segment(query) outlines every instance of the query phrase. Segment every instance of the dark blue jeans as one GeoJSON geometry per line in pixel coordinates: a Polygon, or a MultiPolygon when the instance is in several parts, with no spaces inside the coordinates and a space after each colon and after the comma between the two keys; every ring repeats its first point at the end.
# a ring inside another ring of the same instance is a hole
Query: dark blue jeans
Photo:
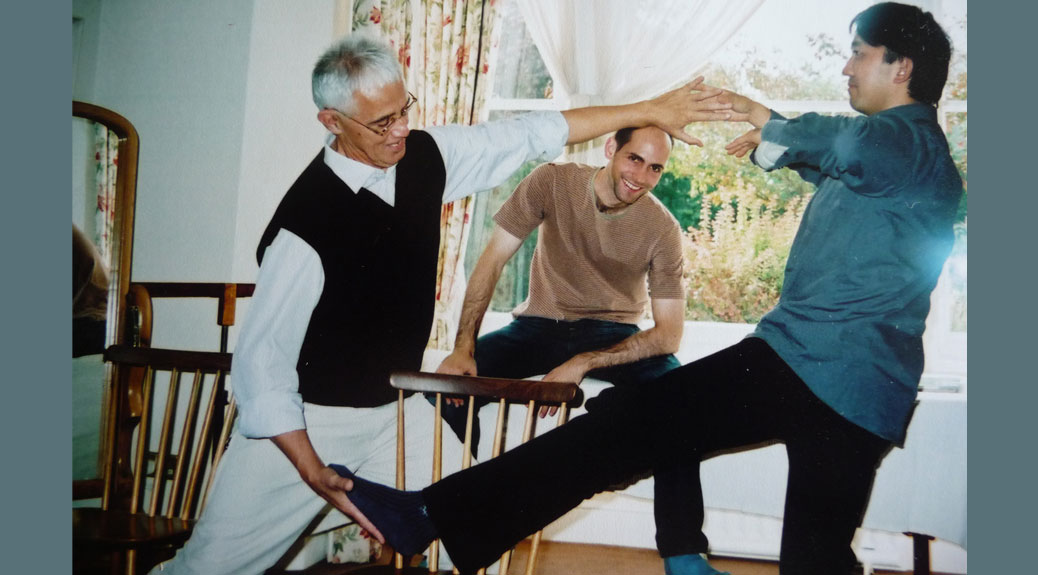
{"type": "MultiPolygon", "coordinates": [[[[503,328],[480,337],[476,342],[475,358],[479,375],[486,377],[522,378],[544,374],[578,354],[610,347],[640,331],[636,325],[589,319],[573,321],[558,321],[544,318],[520,316],[503,328]]],[[[587,376],[609,382],[616,386],[635,385],[652,380],[681,365],[673,355],[664,355],[644,359],[628,364],[593,370],[587,376]]]]}
{"type": "MultiPolygon", "coordinates": [[[[476,342],[475,358],[479,375],[485,377],[523,378],[547,373],[577,354],[609,347],[637,333],[639,329],[636,325],[590,319],[571,321],[559,321],[545,318],[520,316],[503,328],[480,337],[476,342]]],[[[654,502],[657,528],[656,540],[661,557],[707,552],[709,542],[702,530],[704,510],[698,460],[656,470],[654,502]]],[[[647,358],[627,364],[592,370],[586,375],[623,388],[645,384],[680,366],[680,362],[671,354],[647,358]]],[[[467,405],[456,407],[444,405],[443,418],[463,440],[467,405]]],[[[479,425],[474,429],[473,450],[475,456],[479,425]]],[[[486,403],[477,401],[477,409],[486,403]]]]}
{"type": "MultiPolygon", "coordinates": [[[[590,319],[571,321],[559,321],[545,318],[520,316],[504,327],[481,337],[476,341],[475,358],[478,376],[520,379],[547,373],[579,353],[603,349],[624,340],[639,331],[637,325],[590,319]]],[[[622,387],[651,381],[680,365],[674,355],[662,355],[627,364],[592,370],[586,375],[622,387]]],[[[462,440],[464,435],[467,404],[459,407],[443,405],[443,418],[462,440]]],[[[474,429],[472,449],[476,456],[479,428],[474,429]]],[[[483,399],[477,399],[476,410],[488,402],[483,399]]]]}

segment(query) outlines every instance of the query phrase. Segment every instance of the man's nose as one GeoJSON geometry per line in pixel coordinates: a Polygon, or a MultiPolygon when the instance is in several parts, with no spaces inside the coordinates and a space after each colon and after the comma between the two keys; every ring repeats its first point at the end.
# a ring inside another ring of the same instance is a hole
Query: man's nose
{"type": "Polygon", "coordinates": [[[406,137],[409,133],[410,129],[408,123],[407,117],[401,117],[396,120],[390,129],[390,133],[395,137],[406,137]]]}
{"type": "Polygon", "coordinates": [[[638,183],[644,186],[650,181],[653,174],[651,166],[646,165],[642,165],[638,168],[637,175],[638,183]]]}

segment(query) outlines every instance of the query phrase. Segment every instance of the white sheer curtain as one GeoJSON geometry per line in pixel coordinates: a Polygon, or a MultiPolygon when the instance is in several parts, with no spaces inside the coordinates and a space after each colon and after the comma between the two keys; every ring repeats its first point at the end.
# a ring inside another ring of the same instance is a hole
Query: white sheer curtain
{"type": "MultiPolygon", "coordinates": [[[[529,31],[554,82],[553,89],[556,98],[562,98],[571,107],[627,103],[655,96],[692,79],[717,49],[723,45],[765,0],[519,0],[518,4],[529,31]]],[[[601,154],[593,153],[590,144],[566,152],[571,161],[599,163],[601,154]]]]}
{"type": "Polygon", "coordinates": [[[754,12],[764,0],[568,0],[520,0],[519,6],[531,36],[554,80],[554,94],[568,99],[571,106],[625,103],[655,96],[690,79],[754,12]]]}

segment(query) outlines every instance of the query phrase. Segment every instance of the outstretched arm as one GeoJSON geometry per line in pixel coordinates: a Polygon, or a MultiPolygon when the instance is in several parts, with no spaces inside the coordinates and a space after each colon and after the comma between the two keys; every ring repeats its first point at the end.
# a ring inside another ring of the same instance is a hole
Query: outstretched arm
{"type": "MultiPolygon", "coordinates": [[[[549,372],[542,380],[580,383],[590,370],[629,363],[645,358],[677,352],[683,334],[685,301],[681,299],[652,299],[651,304],[655,325],[651,328],[637,333],[607,348],[578,354],[549,372]]],[[[541,407],[540,416],[554,415],[557,407],[541,407]]]]}
{"type": "Polygon", "coordinates": [[[478,375],[474,358],[475,342],[484,315],[492,298],[495,287],[504,266],[520,247],[523,240],[514,236],[495,224],[490,241],[481,255],[471,276],[466,292],[457,333],[454,350],[440,365],[436,372],[461,375],[478,375]]]}
{"type": "Polygon", "coordinates": [[[314,449],[305,428],[288,432],[270,438],[297,469],[301,478],[311,489],[335,507],[353,519],[379,541],[385,543],[384,537],[378,529],[350,500],[347,494],[353,487],[353,482],[349,479],[342,477],[322,461],[314,449]]]}
{"type": "Polygon", "coordinates": [[[657,126],[675,138],[693,145],[702,146],[702,142],[685,131],[687,125],[694,122],[713,121],[733,121],[745,119],[741,113],[732,112],[732,103],[718,98],[722,90],[703,84],[703,77],[698,77],[690,83],[652,99],[631,104],[614,106],[598,106],[574,109],[561,112],[569,125],[568,144],[580,143],[626,127],[657,126]]]}
{"type": "Polygon", "coordinates": [[[761,128],[771,118],[771,110],[762,104],[747,97],[731,91],[723,91],[723,93],[716,98],[720,102],[730,104],[733,113],[740,115],[731,121],[746,121],[752,124],[756,128],[761,128]]]}

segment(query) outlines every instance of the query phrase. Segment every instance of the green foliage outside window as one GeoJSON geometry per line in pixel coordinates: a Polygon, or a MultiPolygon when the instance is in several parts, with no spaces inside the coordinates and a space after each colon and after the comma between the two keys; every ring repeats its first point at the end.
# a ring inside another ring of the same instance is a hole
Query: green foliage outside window
{"type": "Polygon", "coordinates": [[[789,170],[765,172],[743,159],[725,155],[724,145],[743,131],[743,127],[720,125],[695,133],[705,143],[703,148],[682,146],[675,149],[668,163],[668,173],[683,175],[661,183],[654,192],[675,214],[684,230],[685,277],[687,289],[686,318],[692,320],[754,323],[775,304],[781,291],[786,259],[804,206],[814,188],[789,170]]]}
{"type": "Polygon", "coordinates": [[[803,209],[814,188],[789,170],[765,172],[744,158],[735,158],[724,153],[724,145],[743,132],[746,127],[719,124],[699,128],[694,134],[704,142],[703,148],[679,146],[673,151],[667,167],[668,172],[653,192],[674,214],[684,231],[686,266],[686,318],[692,320],[754,323],[776,303],[781,290],[786,258],[803,209]]]}

